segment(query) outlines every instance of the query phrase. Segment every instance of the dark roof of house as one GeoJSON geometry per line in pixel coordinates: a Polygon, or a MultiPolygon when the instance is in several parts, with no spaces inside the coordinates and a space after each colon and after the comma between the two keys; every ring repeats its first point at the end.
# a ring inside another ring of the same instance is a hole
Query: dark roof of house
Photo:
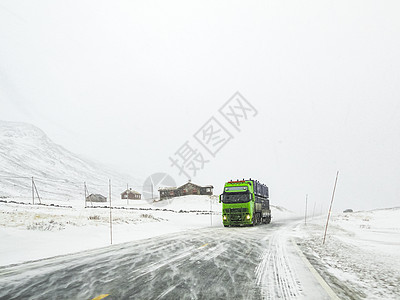
{"type": "Polygon", "coordinates": [[[160,188],[159,191],[163,191],[174,190],[180,189],[184,187],[189,184],[195,186],[199,188],[213,188],[213,186],[211,185],[201,186],[193,183],[189,181],[189,182],[186,183],[178,187],[170,187],[160,188]]]}
{"type": "Polygon", "coordinates": [[[165,187],[157,189],[160,191],[175,190],[178,188],[176,187],[165,187]]]}
{"type": "Polygon", "coordinates": [[[131,189],[128,189],[121,193],[121,195],[128,193],[131,194],[140,194],[140,193],[131,189]]]}
{"type": "Polygon", "coordinates": [[[195,186],[200,188],[201,186],[198,185],[191,182],[188,182],[178,187],[178,189],[179,189],[188,185],[190,185],[195,186]]]}
{"type": "Polygon", "coordinates": [[[102,198],[106,198],[106,197],[100,194],[91,194],[87,196],[89,197],[93,197],[102,198]]]}

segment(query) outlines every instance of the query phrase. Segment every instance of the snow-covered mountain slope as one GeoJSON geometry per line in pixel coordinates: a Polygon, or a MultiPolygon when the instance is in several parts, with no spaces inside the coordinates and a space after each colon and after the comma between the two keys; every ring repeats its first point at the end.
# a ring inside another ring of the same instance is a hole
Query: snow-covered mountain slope
{"type": "Polygon", "coordinates": [[[128,183],[138,187],[142,182],[127,175],[120,174],[98,164],[83,159],[51,141],[42,130],[30,124],[0,121],[0,196],[23,197],[31,197],[31,176],[34,178],[41,197],[57,200],[73,199],[84,193],[83,183],[87,182],[89,192],[95,192],[106,194],[108,187],[108,179],[112,179],[112,184],[118,186],[118,193],[128,183]]]}

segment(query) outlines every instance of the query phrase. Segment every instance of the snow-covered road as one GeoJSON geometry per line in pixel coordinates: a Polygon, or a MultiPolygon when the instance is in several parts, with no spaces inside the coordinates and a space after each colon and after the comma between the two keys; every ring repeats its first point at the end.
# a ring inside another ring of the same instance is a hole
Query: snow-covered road
{"type": "Polygon", "coordinates": [[[243,228],[209,228],[180,232],[144,240],[115,245],[98,249],[8,267],[0,268],[0,299],[91,299],[102,294],[109,294],[108,299],[331,299],[304,263],[290,237],[290,232],[300,221],[281,221],[262,226],[243,228]]]}

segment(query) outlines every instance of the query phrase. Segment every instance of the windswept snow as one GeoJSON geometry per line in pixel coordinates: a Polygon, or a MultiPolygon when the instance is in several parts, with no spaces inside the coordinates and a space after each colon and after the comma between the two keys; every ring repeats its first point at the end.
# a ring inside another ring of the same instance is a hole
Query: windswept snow
{"type": "MultiPolygon", "coordinates": [[[[85,250],[109,245],[111,241],[109,224],[110,218],[110,209],[98,207],[89,208],[79,207],[70,208],[33,205],[26,205],[7,203],[0,203],[0,238],[2,242],[0,248],[0,265],[15,263],[85,250]]],[[[160,207],[153,207],[145,201],[140,201],[138,205],[131,204],[125,209],[122,205],[122,201],[116,201],[116,205],[112,210],[112,221],[113,243],[121,243],[194,228],[211,226],[211,219],[209,213],[210,198],[207,207],[200,205],[194,206],[180,200],[182,209],[193,210],[206,209],[203,213],[199,211],[195,212],[180,213],[177,203],[169,209],[168,205],[160,207]]],[[[214,226],[221,226],[218,215],[220,211],[217,201],[214,205],[214,226]]],[[[200,196],[199,203],[205,202],[204,197],[200,196]]]]}
{"type": "MultiPolygon", "coordinates": [[[[308,220],[306,225],[298,216],[283,208],[272,206],[273,219],[271,224],[252,229],[236,228],[223,228],[221,221],[221,206],[216,196],[185,196],[160,202],[152,203],[142,200],[130,201],[128,206],[125,200],[118,199],[113,202],[112,217],[112,233],[113,245],[131,241],[140,244],[144,239],[161,236],[171,233],[187,235],[205,228],[234,234],[245,241],[250,233],[259,237],[261,242],[268,242],[268,247],[258,255],[260,260],[254,271],[257,286],[261,288],[261,294],[267,298],[272,296],[285,299],[312,297],[316,288],[314,279],[310,277],[304,278],[304,273],[309,275],[289,240],[294,239],[313,266],[341,299],[400,299],[400,208],[387,209],[362,212],[332,214],[325,245],[322,245],[325,218],[319,217],[308,220]]],[[[34,260],[88,250],[110,245],[110,210],[107,203],[96,204],[104,206],[84,208],[82,204],[76,203],[70,207],[60,207],[12,203],[7,199],[0,201],[0,266],[4,266],[34,260]]],[[[212,260],[227,251],[218,247],[212,252],[207,252],[207,257],[201,257],[202,260],[212,260]]],[[[317,287],[320,294],[323,288],[317,287]]]]}
{"type": "Polygon", "coordinates": [[[362,212],[333,214],[330,221],[325,245],[322,245],[324,229],[326,219],[322,218],[315,219],[297,228],[301,238],[297,241],[309,260],[340,297],[342,299],[400,299],[400,208],[393,208],[362,212]]]}
{"type": "MultiPolygon", "coordinates": [[[[75,206],[70,208],[35,205],[26,205],[0,202],[0,238],[2,242],[0,248],[0,266],[85,250],[110,245],[110,235],[109,220],[110,212],[109,208],[75,206]]],[[[155,203],[149,203],[145,201],[131,200],[127,207],[126,200],[117,200],[113,202],[112,216],[113,243],[119,243],[153,237],[169,233],[204,227],[222,227],[221,216],[221,206],[216,196],[185,196],[155,203]],[[213,214],[211,219],[210,212],[212,208],[213,214]]],[[[284,209],[273,207],[273,221],[289,218],[294,214],[284,209]]]]}

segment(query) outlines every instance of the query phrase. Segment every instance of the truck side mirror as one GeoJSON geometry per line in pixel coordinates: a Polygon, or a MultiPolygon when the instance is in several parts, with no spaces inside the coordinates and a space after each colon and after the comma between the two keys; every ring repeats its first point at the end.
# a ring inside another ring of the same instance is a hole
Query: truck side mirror
{"type": "Polygon", "coordinates": [[[219,194],[219,203],[221,203],[223,198],[223,197],[222,193],[220,196],[219,194]]]}

